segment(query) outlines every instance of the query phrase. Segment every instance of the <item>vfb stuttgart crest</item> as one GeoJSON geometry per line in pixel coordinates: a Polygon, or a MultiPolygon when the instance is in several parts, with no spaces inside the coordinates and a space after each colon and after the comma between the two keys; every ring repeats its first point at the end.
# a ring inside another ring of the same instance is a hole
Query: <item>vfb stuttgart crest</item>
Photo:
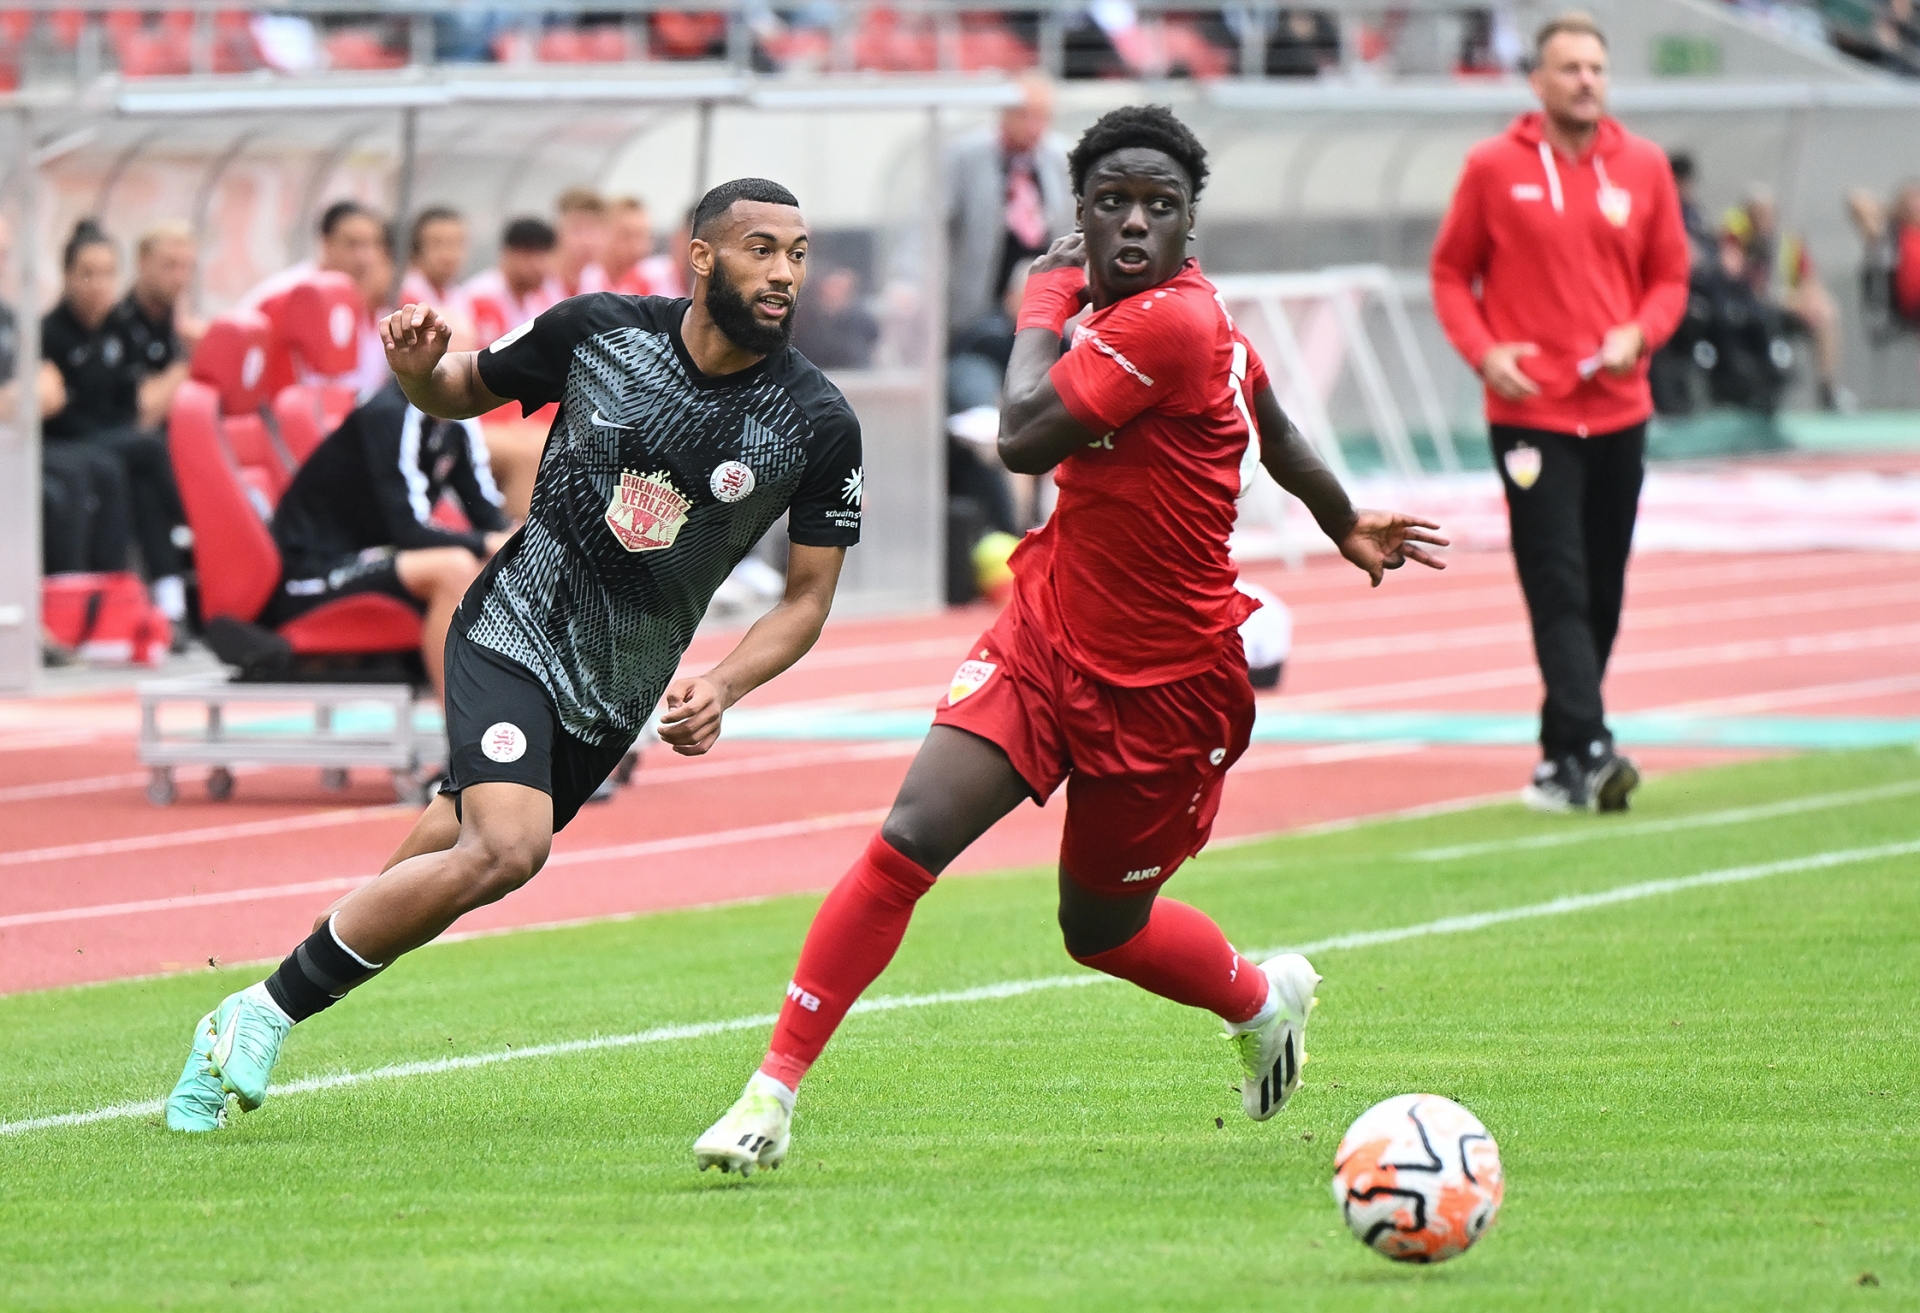
{"type": "Polygon", "coordinates": [[[620,544],[631,553],[670,548],[687,518],[690,502],[673,488],[670,473],[663,471],[643,476],[624,470],[606,511],[606,522],[620,544]]]}

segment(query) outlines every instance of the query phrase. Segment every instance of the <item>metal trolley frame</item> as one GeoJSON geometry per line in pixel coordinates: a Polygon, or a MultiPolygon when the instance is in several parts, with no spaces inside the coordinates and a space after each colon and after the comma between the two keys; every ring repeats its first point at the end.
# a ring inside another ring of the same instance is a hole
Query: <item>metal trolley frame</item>
{"type": "Polygon", "coordinates": [[[344,789],[350,767],[372,767],[390,770],[397,802],[423,803],[428,788],[423,769],[445,761],[445,735],[415,725],[415,691],[407,684],[341,683],[243,683],[211,675],[145,682],[138,686],[141,718],[138,746],[139,761],[151,771],[146,795],[157,807],[171,804],[177,796],[175,769],[181,766],[208,766],[207,793],[215,801],[232,796],[235,765],[318,766],[323,789],[344,789]],[[272,704],[287,707],[306,724],[292,728],[229,725],[227,708],[239,704],[272,704]],[[376,731],[339,728],[339,712],[348,708],[384,707],[387,729],[376,731]],[[161,730],[161,708],[187,705],[202,712],[199,728],[161,730]]]}

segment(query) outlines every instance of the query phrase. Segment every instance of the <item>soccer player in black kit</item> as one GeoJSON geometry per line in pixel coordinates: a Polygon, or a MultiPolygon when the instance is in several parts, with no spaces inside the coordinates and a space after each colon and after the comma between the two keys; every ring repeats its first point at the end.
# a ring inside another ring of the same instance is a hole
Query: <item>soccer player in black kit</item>
{"type": "Polygon", "coordinates": [[[742,179],[713,188],[695,209],[690,257],[696,280],[690,301],[601,293],[571,298],[481,352],[447,354],[449,328],[429,306],[405,305],[381,325],[389,362],[409,400],[429,415],[457,420],[518,400],[525,412],[559,401],[525,524],[499,551],[466,596],[449,633],[445,665],[449,780],[379,876],[334,904],[270,978],[229,997],[199,1023],[186,1067],[165,1109],[170,1129],[201,1132],[224,1124],[229,1096],[249,1111],[264,1101],[271,1069],[290,1026],[324,1009],[405,953],[434,939],[463,914],[506,896],[542,868],[553,836],[617,765],[664,694],[659,736],[677,752],[698,756],[716,742],[725,708],[793,663],[815,643],[829,610],[846,549],[858,540],[862,486],[860,427],[840,392],[787,343],[805,269],[808,232],[791,192],[765,179],[742,179]],[[792,545],[785,597],[705,676],[673,677],[717,586],[783,513],[792,545]]]}

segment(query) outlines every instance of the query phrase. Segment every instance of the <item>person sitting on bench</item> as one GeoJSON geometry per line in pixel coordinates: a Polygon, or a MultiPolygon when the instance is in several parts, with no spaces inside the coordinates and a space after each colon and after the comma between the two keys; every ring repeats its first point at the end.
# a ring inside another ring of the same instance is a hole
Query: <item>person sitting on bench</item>
{"type": "Polygon", "coordinates": [[[260,619],[264,625],[279,626],[323,604],[355,593],[380,593],[405,601],[423,613],[422,659],[436,695],[441,691],[444,647],[453,612],[485,563],[511,532],[489,468],[486,446],[476,422],[436,420],[410,405],[394,382],[360,404],[309,456],[280,501],[269,527],[283,560],[283,576],[260,619]],[[435,509],[448,491],[453,492],[472,529],[453,529],[435,520],[435,509]]]}

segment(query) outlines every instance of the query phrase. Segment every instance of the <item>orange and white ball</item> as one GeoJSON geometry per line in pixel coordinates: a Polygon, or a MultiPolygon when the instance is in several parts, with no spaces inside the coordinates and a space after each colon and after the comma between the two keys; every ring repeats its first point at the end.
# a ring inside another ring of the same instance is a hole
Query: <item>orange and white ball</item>
{"type": "Polygon", "coordinates": [[[1481,1122],[1461,1105],[1434,1094],[1405,1094],[1377,1103],[1354,1121],[1338,1147],[1332,1190],[1348,1225],[1358,1239],[1386,1257],[1402,1262],[1438,1263],[1466,1251],[1492,1225],[1503,1197],[1504,1184],[1497,1146],[1481,1122]]]}

